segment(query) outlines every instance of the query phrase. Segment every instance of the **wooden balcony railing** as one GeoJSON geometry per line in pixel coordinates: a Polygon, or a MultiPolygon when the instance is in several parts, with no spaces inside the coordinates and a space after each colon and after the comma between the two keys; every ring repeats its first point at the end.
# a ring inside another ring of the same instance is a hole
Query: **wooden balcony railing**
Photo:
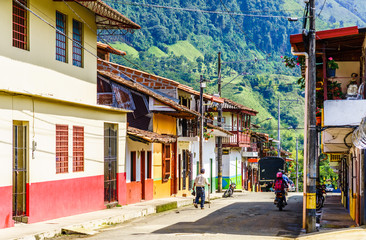
{"type": "Polygon", "coordinates": [[[222,141],[223,147],[250,147],[250,135],[249,133],[245,133],[238,131],[229,131],[234,134],[233,136],[229,137],[224,137],[222,141]]]}

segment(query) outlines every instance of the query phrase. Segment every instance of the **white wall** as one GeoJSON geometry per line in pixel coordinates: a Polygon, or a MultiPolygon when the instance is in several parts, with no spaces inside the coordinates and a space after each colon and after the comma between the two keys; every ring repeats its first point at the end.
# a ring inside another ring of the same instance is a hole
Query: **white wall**
{"type": "Polygon", "coordinates": [[[13,121],[24,121],[28,123],[29,134],[27,145],[31,147],[28,152],[28,182],[40,182],[84,177],[100,175],[104,175],[104,122],[117,124],[118,128],[118,172],[123,172],[125,168],[126,114],[121,112],[115,112],[92,108],[85,108],[53,102],[48,102],[30,97],[16,96],[12,96],[0,94],[0,153],[2,164],[0,171],[0,185],[11,185],[12,163],[12,142],[13,136],[12,131],[13,121]],[[56,145],[56,124],[61,124],[68,125],[69,129],[69,144],[68,173],[64,173],[56,174],[56,160],[55,155],[56,145]],[[84,172],[73,172],[72,126],[84,126],[84,172]],[[32,158],[32,140],[37,141],[37,149],[34,153],[34,158],[32,158]]]}
{"type": "MultiPolygon", "coordinates": [[[[215,143],[215,139],[214,137],[212,138],[207,139],[209,140],[204,140],[203,145],[203,158],[202,163],[203,161],[203,167],[205,170],[205,177],[209,178],[210,176],[210,160],[212,157],[213,163],[213,177],[217,177],[216,163],[215,165],[216,160],[215,147],[216,147],[215,143]]],[[[199,142],[193,142],[192,147],[192,152],[194,157],[193,162],[193,180],[197,175],[197,164],[199,161],[199,142]]]]}
{"type": "MultiPolygon", "coordinates": [[[[0,89],[7,89],[15,91],[51,96],[72,101],[78,101],[92,104],[96,104],[96,72],[97,62],[95,57],[85,51],[83,56],[84,68],[73,66],[72,61],[72,42],[68,39],[68,63],[61,62],[56,60],[56,31],[45,23],[29,12],[29,50],[20,49],[12,46],[12,1],[0,1],[0,30],[1,34],[0,49],[0,71],[3,75],[0,79],[0,89]]],[[[67,16],[67,27],[68,35],[72,38],[72,23],[73,19],[83,22],[69,9],[65,3],[50,0],[36,1],[30,1],[30,9],[52,24],[55,25],[56,9],[67,16]]],[[[76,3],[71,2],[67,2],[83,19],[92,29],[83,24],[83,30],[84,46],[96,56],[96,31],[95,14],[89,10],[76,3]]]]}
{"type": "MultiPolygon", "coordinates": [[[[136,151],[136,181],[141,181],[141,160],[142,162],[141,155],[141,151],[145,151],[145,176],[147,176],[147,151],[151,151],[152,153],[152,144],[146,144],[132,140],[127,137],[126,152],[126,180],[127,182],[131,182],[131,151],[136,151]]],[[[152,172],[152,161],[150,162],[151,165],[150,168],[152,172]]],[[[153,177],[153,172],[152,175],[153,177]]]]}

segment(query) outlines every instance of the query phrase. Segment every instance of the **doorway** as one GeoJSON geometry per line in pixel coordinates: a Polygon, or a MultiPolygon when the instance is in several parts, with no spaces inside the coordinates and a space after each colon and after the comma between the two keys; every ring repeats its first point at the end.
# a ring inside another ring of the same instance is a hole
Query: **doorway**
{"type": "Polygon", "coordinates": [[[104,128],[104,202],[108,204],[117,201],[117,125],[113,124],[105,123],[104,128]]]}
{"type": "Polygon", "coordinates": [[[19,222],[27,222],[27,215],[26,217],[27,209],[26,210],[27,203],[27,190],[26,186],[27,178],[27,157],[28,153],[27,136],[27,127],[24,123],[20,122],[14,122],[13,127],[13,172],[12,176],[13,180],[12,191],[12,207],[13,217],[14,221],[19,222]]]}

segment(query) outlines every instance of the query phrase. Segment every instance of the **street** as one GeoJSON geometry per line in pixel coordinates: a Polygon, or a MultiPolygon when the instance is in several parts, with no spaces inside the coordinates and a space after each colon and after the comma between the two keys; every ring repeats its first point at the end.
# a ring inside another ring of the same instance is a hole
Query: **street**
{"type": "MultiPolygon", "coordinates": [[[[273,203],[274,197],[274,193],[234,193],[234,197],[223,199],[219,199],[212,201],[211,205],[206,204],[204,210],[194,208],[193,205],[184,207],[179,209],[156,214],[104,229],[94,236],[81,238],[86,239],[160,239],[188,239],[192,237],[196,239],[243,239],[285,237],[297,237],[300,233],[301,229],[302,211],[302,194],[290,193],[288,197],[288,204],[282,212],[277,209],[273,203]]],[[[82,236],[65,236],[60,239],[78,238],[82,236]]]]}

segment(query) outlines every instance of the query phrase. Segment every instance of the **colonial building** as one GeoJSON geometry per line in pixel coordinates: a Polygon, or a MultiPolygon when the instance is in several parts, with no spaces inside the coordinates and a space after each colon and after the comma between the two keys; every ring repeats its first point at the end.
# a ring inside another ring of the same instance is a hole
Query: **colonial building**
{"type": "Polygon", "coordinates": [[[16,222],[26,222],[30,223],[103,209],[108,203],[119,201],[120,194],[118,190],[125,167],[125,149],[127,110],[97,105],[96,99],[97,87],[96,30],[110,28],[138,29],[139,26],[114,10],[101,1],[91,1],[65,2],[46,0],[14,0],[0,2],[1,37],[0,46],[0,68],[2,75],[0,82],[0,157],[2,161],[0,172],[0,228],[11,227],[16,222]]]}

